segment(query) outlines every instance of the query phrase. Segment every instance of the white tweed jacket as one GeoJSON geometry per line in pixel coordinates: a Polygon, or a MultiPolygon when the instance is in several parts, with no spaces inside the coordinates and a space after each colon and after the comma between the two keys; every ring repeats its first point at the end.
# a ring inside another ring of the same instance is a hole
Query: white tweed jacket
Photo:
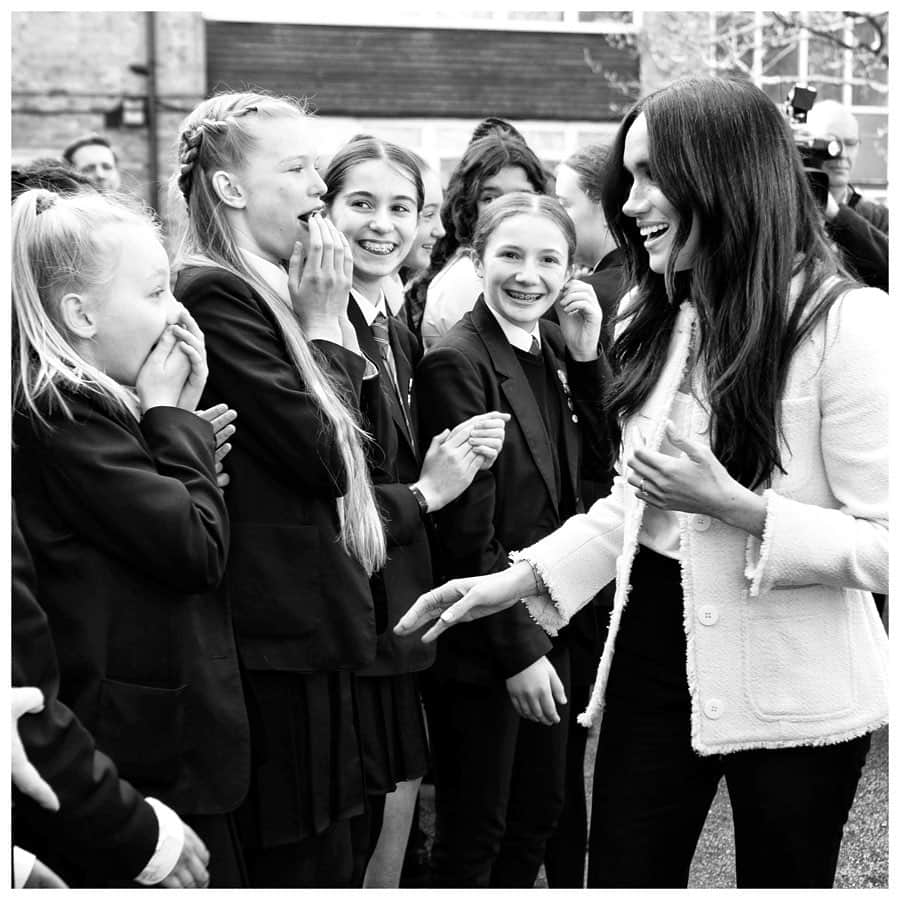
{"type": "MultiPolygon", "coordinates": [[[[847,292],[795,352],[782,402],[784,474],[776,471],[766,491],[767,513],[762,541],[707,515],[678,513],[693,748],[701,756],[747,749],[833,743],[861,735],[886,723],[888,714],[888,642],[870,594],[888,590],[888,447],[889,319],[887,294],[862,287],[847,292]]],[[[578,719],[585,726],[599,720],[622,613],[628,602],[629,578],[645,506],[624,478],[638,430],[653,450],[659,448],[673,398],[684,373],[695,307],[686,301],[680,310],[662,376],[641,410],[625,423],[619,472],[610,495],[547,537],[511,557],[530,561],[543,578],[548,594],[522,598],[535,620],[552,634],[614,576],[618,583],[609,629],[589,707],[578,719]]],[[[708,411],[698,402],[691,423],[691,438],[708,441],[708,411]]]]}

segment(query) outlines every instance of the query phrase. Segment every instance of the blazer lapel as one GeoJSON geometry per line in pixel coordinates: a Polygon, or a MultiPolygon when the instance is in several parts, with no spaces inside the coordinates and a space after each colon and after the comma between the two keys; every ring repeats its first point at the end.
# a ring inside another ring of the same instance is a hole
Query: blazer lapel
{"type": "Polygon", "coordinates": [[[558,507],[559,496],[555,478],[550,441],[542,415],[526,377],[519,364],[514,351],[493,315],[480,298],[472,312],[473,322],[476,326],[493,364],[501,389],[522,432],[535,464],[545,483],[553,504],[558,507]]]}
{"type": "Polygon", "coordinates": [[[569,475],[576,497],[580,495],[579,487],[580,433],[577,422],[573,418],[574,412],[570,393],[562,348],[555,348],[542,330],[542,344],[555,374],[554,385],[559,399],[565,452],[569,475]],[[556,353],[560,349],[560,356],[556,353]]]}
{"type": "MultiPolygon", "coordinates": [[[[377,343],[354,297],[351,295],[348,307],[348,317],[355,328],[361,349],[365,354],[378,368],[381,389],[387,399],[392,418],[396,427],[409,446],[414,449],[412,438],[407,425],[403,410],[400,406],[400,399],[393,386],[391,375],[382,357],[377,343]]],[[[396,337],[391,325],[392,317],[388,319],[391,346],[401,386],[408,383],[408,376],[401,376],[400,355],[405,361],[405,355],[398,354],[396,337]]],[[[408,372],[408,362],[406,368],[408,372]]]]}

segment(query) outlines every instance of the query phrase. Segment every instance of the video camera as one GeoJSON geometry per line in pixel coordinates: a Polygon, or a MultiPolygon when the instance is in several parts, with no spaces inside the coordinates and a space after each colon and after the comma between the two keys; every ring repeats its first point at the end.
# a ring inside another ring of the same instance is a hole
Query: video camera
{"type": "Polygon", "coordinates": [[[807,114],[814,104],[817,91],[813,88],[796,83],[791,87],[784,105],[784,110],[792,130],[795,145],[799,152],[813,193],[822,209],[826,205],[829,186],[828,175],[822,169],[822,163],[840,157],[843,153],[843,144],[837,137],[823,138],[814,138],[806,128],[807,114]]]}

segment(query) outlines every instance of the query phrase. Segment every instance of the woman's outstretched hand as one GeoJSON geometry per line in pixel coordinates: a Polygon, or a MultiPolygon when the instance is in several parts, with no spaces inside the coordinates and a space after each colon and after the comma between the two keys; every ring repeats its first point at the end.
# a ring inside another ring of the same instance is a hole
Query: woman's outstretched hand
{"type": "Polygon", "coordinates": [[[421,595],[394,628],[395,633],[402,635],[410,634],[434,619],[439,619],[422,637],[423,642],[431,642],[453,625],[488,616],[513,606],[521,598],[534,593],[535,583],[530,565],[525,562],[520,562],[502,571],[486,575],[452,580],[421,595]]]}

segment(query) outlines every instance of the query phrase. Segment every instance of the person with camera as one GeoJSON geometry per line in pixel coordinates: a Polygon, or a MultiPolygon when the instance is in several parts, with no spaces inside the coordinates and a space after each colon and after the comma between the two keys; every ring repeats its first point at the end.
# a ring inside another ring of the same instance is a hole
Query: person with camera
{"type": "Polygon", "coordinates": [[[887,207],[863,198],[849,181],[860,147],[858,122],[846,106],[834,100],[827,99],[814,104],[807,114],[805,129],[815,142],[835,142],[836,155],[818,160],[815,166],[827,175],[828,187],[824,210],[827,232],[842,251],[845,261],[866,285],[888,290],[889,250],[888,245],[889,215],[887,207]]]}
{"type": "Polygon", "coordinates": [[[834,100],[826,99],[814,104],[807,115],[807,129],[814,138],[837,138],[843,147],[840,155],[821,164],[821,168],[828,176],[830,193],[838,206],[844,206],[852,210],[886,235],[889,231],[889,212],[885,206],[863,198],[850,182],[850,176],[860,148],[859,129],[858,121],[846,106],[834,100]]]}

